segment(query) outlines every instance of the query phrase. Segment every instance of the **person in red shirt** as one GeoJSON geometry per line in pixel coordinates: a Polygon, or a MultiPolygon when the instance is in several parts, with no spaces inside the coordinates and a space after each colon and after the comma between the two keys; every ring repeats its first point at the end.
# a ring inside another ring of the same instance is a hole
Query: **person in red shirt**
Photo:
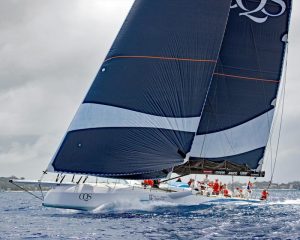
{"type": "Polygon", "coordinates": [[[225,183],[223,186],[223,193],[224,197],[231,197],[231,196],[228,189],[227,190],[227,186],[225,183]]]}
{"type": "Polygon", "coordinates": [[[154,185],[154,181],[150,179],[146,179],[146,181],[145,179],[143,183],[144,187],[149,186],[153,187],[154,185]]]}
{"type": "Polygon", "coordinates": [[[214,184],[213,187],[213,194],[218,195],[219,195],[220,189],[220,185],[218,181],[218,179],[216,179],[214,184]]]}
{"type": "Polygon", "coordinates": [[[195,188],[195,180],[194,179],[190,179],[188,183],[189,187],[193,189],[195,188]]]}
{"type": "Polygon", "coordinates": [[[148,183],[148,179],[145,179],[143,183],[143,185],[150,185],[148,183]]]}
{"type": "Polygon", "coordinates": [[[224,187],[221,181],[219,184],[220,188],[219,186],[219,190],[222,194],[223,188],[224,187]]]}
{"type": "Polygon", "coordinates": [[[264,189],[261,194],[261,196],[260,200],[267,200],[267,199],[269,195],[268,191],[265,189],[264,189]]]}

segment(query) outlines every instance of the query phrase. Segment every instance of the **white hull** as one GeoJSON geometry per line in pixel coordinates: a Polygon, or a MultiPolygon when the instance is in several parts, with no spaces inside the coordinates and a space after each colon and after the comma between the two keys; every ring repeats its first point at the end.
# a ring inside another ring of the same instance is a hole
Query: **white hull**
{"type": "Polygon", "coordinates": [[[188,205],[195,205],[208,202],[220,201],[246,201],[251,202],[255,201],[259,202],[259,200],[251,200],[236,198],[212,197],[208,197],[197,194],[189,189],[182,189],[177,192],[170,192],[159,189],[149,188],[145,189],[141,187],[131,186],[123,184],[103,184],[99,185],[79,184],[80,185],[68,186],[58,186],[51,190],[47,193],[43,202],[43,206],[49,207],[80,210],[91,211],[96,209],[104,205],[110,204],[135,203],[160,202],[181,204],[188,205]]]}

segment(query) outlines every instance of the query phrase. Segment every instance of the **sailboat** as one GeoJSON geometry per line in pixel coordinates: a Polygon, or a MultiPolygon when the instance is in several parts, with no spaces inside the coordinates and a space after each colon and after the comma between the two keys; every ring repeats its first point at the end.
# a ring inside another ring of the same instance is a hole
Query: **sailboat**
{"type": "Polygon", "coordinates": [[[136,0],[88,92],[78,110],[45,173],[59,173],[60,180],[52,184],[53,189],[48,191],[43,201],[44,206],[50,207],[85,210],[93,210],[101,205],[120,200],[133,201],[164,201],[181,203],[189,201],[196,203],[208,201],[208,197],[200,196],[195,190],[188,188],[144,187],[139,180],[150,179],[169,179],[173,172],[181,176],[192,174],[203,174],[256,177],[264,177],[265,173],[262,169],[265,154],[268,143],[285,61],[292,0],[193,0],[189,1],[177,0],[136,0]],[[65,174],[81,175],[125,180],[125,182],[92,184],[80,181],[67,183],[63,182],[65,174]]]}

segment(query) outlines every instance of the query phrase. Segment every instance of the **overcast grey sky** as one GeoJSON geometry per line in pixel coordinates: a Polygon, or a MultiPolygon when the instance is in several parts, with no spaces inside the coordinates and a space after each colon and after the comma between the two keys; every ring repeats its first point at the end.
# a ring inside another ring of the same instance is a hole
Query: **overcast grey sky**
{"type": "MultiPolygon", "coordinates": [[[[39,177],[41,173],[47,166],[76,111],[98,70],[134,0],[4,0],[0,0],[0,176],[11,176],[12,174],[29,178],[39,177]]],[[[299,147],[300,139],[300,83],[298,79],[300,46],[300,0],[294,0],[294,5],[289,40],[289,52],[285,107],[283,127],[275,176],[275,182],[300,180],[300,151],[299,147]]],[[[269,166],[267,162],[265,170],[269,171],[269,166]]]]}

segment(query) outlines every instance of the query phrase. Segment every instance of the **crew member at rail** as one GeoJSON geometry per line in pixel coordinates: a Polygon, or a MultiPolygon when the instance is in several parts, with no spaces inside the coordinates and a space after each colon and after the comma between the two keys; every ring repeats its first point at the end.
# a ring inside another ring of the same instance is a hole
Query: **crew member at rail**
{"type": "Polygon", "coordinates": [[[260,200],[267,200],[267,199],[269,195],[268,191],[265,189],[264,189],[261,194],[261,196],[260,200]]]}
{"type": "Polygon", "coordinates": [[[250,181],[248,181],[247,188],[248,193],[251,194],[252,193],[252,189],[253,185],[250,181]]]}
{"type": "Polygon", "coordinates": [[[189,187],[193,189],[195,188],[195,180],[191,178],[188,183],[189,187]]]}
{"type": "Polygon", "coordinates": [[[203,182],[204,184],[208,185],[210,181],[209,182],[208,175],[206,174],[204,179],[203,182]]]}
{"type": "Polygon", "coordinates": [[[231,197],[231,195],[229,193],[229,189],[228,191],[227,186],[225,183],[223,186],[223,193],[224,197],[231,197]]]}
{"type": "Polygon", "coordinates": [[[153,187],[154,185],[154,181],[150,179],[146,179],[146,181],[145,179],[143,183],[144,187],[148,186],[153,187]]]}
{"type": "Polygon", "coordinates": [[[220,189],[220,185],[218,181],[218,179],[216,179],[214,184],[213,187],[213,194],[218,195],[219,195],[220,189]]]}
{"type": "Polygon", "coordinates": [[[241,197],[241,192],[239,187],[235,187],[237,188],[234,190],[234,196],[237,197],[241,197]]]}
{"type": "Polygon", "coordinates": [[[223,187],[224,187],[221,181],[220,180],[219,187],[220,185],[219,190],[219,192],[222,193],[223,191],[223,187]]]}

